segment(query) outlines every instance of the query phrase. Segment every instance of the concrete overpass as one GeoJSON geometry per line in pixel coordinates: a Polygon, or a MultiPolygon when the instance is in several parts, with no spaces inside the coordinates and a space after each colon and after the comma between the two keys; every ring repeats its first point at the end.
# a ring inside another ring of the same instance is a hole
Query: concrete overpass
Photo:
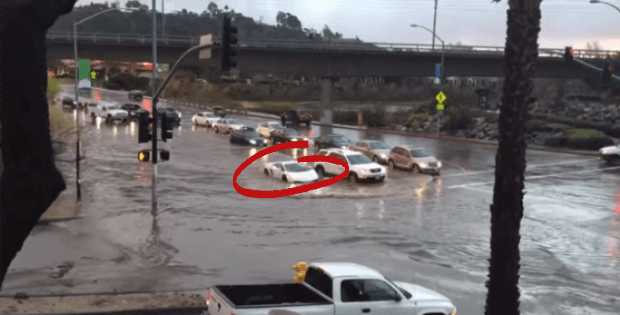
{"type": "MultiPolygon", "coordinates": [[[[441,61],[441,49],[430,49],[429,45],[417,44],[369,43],[339,43],[319,42],[311,40],[255,40],[239,42],[237,61],[237,69],[242,72],[267,72],[277,74],[289,74],[323,78],[324,105],[331,109],[333,82],[332,78],[343,77],[433,77],[435,64],[441,61]]],[[[78,53],[80,58],[88,58],[92,60],[112,60],[141,62],[152,61],[152,37],[147,35],[88,33],[78,33],[78,53]]],[[[503,47],[476,46],[458,47],[445,50],[445,77],[503,77],[503,47]]],[[[542,78],[580,79],[592,74],[592,70],[586,69],[574,63],[565,63],[563,59],[564,48],[558,49],[539,49],[539,57],[535,71],[535,77],[542,78]]],[[[199,43],[198,37],[166,37],[158,39],[158,58],[160,63],[173,64],[185,50],[199,43]]],[[[47,36],[47,54],[49,59],[74,59],[73,34],[49,32],[47,36]]],[[[205,71],[209,69],[217,71],[220,67],[220,49],[215,47],[210,60],[199,60],[197,53],[185,60],[184,65],[205,71]]],[[[618,51],[599,51],[587,61],[602,68],[608,61],[603,58],[608,55],[616,55],[618,51]]],[[[586,51],[576,50],[575,56],[586,60],[586,51]]]]}

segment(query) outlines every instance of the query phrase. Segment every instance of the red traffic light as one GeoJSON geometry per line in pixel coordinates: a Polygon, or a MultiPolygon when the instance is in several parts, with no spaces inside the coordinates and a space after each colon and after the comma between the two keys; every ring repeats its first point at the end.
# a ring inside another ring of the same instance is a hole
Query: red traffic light
{"type": "Polygon", "coordinates": [[[574,55],[574,49],[570,49],[570,54],[573,55],[574,55]]]}

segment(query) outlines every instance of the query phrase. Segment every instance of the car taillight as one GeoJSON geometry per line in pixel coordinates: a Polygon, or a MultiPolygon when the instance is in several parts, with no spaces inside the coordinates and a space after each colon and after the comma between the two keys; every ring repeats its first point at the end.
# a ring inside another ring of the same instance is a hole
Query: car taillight
{"type": "Polygon", "coordinates": [[[209,290],[206,296],[206,301],[207,305],[209,305],[211,298],[211,293],[209,290]]]}

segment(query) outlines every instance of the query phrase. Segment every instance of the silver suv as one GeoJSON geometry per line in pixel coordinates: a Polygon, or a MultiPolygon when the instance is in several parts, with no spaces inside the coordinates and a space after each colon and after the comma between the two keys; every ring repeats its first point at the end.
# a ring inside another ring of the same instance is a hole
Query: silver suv
{"type": "Polygon", "coordinates": [[[407,169],[412,171],[415,173],[429,173],[439,175],[441,170],[442,164],[435,157],[431,155],[423,148],[407,146],[395,146],[390,152],[388,159],[388,166],[390,169],[397,168],[407,169]]]}

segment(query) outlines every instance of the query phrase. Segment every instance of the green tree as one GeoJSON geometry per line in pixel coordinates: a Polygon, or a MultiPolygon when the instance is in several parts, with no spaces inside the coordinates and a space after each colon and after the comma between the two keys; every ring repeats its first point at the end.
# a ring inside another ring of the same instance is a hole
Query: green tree
{"type": "Polygon", "coordinates": [[[490,207],[491,214],[490,263],[488,280],[485,285],[488,289],[484,315],[520,315],[519,305],[520,294],[518,285],[520,264],[520,253],[519,249],[521,220],[523,216],[524,176],[526,165],[525,155],[526,151],[525,128],[528,106],[531,101],[530,95],[532,91],[534,68],[538,53],[538,36],[540,29],[541,13],[540,8],[541,0],[509,0],[509,8],[507,12],[507,33],[504,58],[504,70],[505,76],[499,120],[499,144],[496,158],[495,183],[493,193],[493,201],[490,207]]]}

